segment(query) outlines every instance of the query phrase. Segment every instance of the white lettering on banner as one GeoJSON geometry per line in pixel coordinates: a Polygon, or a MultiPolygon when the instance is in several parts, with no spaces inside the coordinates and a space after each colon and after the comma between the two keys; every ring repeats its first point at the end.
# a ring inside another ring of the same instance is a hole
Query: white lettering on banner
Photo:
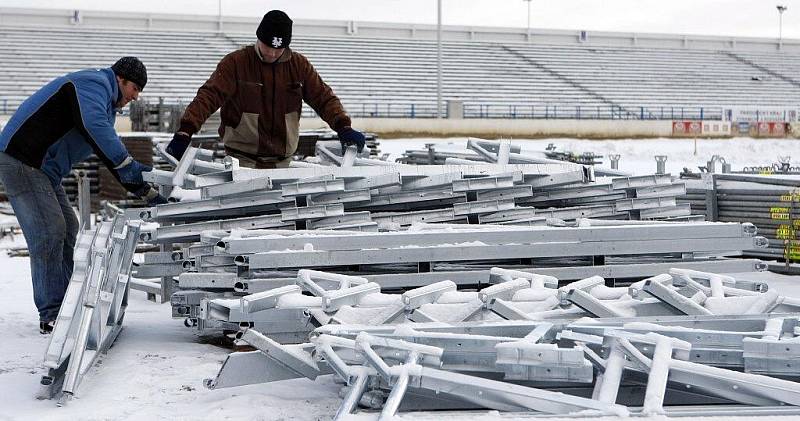
{"type": "Polygon", "coordinates": [[[732,110],[731,120],[737,122],[747,122],[751,123],[758,122],[798,122],[798,109],[774,108],[764,107],[766,108],[736,108],[732,110]]]}

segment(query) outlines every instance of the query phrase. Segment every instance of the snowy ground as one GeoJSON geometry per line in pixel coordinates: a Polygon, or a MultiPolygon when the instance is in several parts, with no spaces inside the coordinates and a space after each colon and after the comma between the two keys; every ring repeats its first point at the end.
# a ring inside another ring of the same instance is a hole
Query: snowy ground
{"type": "MultiPolygon", "coordinates": [[[[331,418],[339,404],[338,387],[328,378],[315,382],[302,379],[284,382],[279,385],[261,385],[214,391],[206,390],[201,383],[204,378],[214,377],[229,350],[223,347],[202,342],[178,320],[170,319],[170,306],[148,302],[143,292],[132,291],[123,331],[109,353],[79,387],[77,397],[64,407],[57,408],[54,401],[38,401],[34,397],[39,387],[39,379],[46,371],[42,366],[43,355],[49,337],[38,334],[38,319],[33,305],[28,258],[8,258],[3,251],[0,256],[0,326],[3,338],[0,342],[0,420],[42,420],[46,419],[83,420],[127,419],[133,420],[184,419],[217,419],[314,420],[331,418]]],[[[21,238],[13,243],[6,241],[0,242],[0,248],[24,244],[21,238]]]]}
{"type": "MultiPolygon", "coordinates": [[[[761,166],[768,166],[777,161],[779,156],[793,156],[793,167],[800,161],[800,140],[790,139],[755,139],[745,138],[723,139],[697,139],[675,139],[669,138],[613,140],[590,140],[555,138],[534,140],[512,139],[511,143],[521,145],[522,153],[534,155],[539,154],[543,159],[545,149],[550,142],[557,146],[557,151],[569,151],[577,153],[590,152],[604,156],[602,166],[610,168],[609,154],[617,154],[621,155],[618,169],[636,174],[652,174],[657,170],[654,155],[667,155],[666,171],[674,175],[678,175],[685,166],[696,172],[699,165],[705,166],[713,155],[720,155],[732,164],[733,170],[740,170],[744,167],[761,166]]],[[[436,143],[435,149],[445,151],[466,151],[467,138],[427,139],[380,139],[380,149],[382,153],[389,153],[392,161],[408,149],[424,149],[425,143],[436,143]]]]}
{"type": "MultiPolygon", "coordinates": [[[[202,342],[178,320],[171,319],[169,305],[148,302],[143,293],[132,291],[124,328],[116,343],[80,386],[76,398],[65,407],[57,408],[54,401],[35,401],[39,379],[45,372],[41,365],[48,337],[38,334],[37,317],[32,298],[28,258],[8,258],[2,249],[25,245],[22,236],[0,240],[0,387],[0,420],[98,420],[113,419],[134,420],[183,419],[310,420],[331,419],[340,403],[339,388],[329,376],[313,381],[302,379],[277,383],[211,391],[203,388],[203,379],[215,376],[229,349],[202,342]]],[[[800,159],[800,142],[781,140],[701,140],[698,144],[698,156],[693,155],[693,140],[592,141],[556,139],[523,141],[523,151],[541,151],[552,141],[562,150],[591,151],[601,154],[622,153],[621,169],[639,173],[652,173],[655,167],[652,155],[660,153],[669,155],[667,170],[675,174],[685,165],[704,163],[714,154],[724,155],[736,167],[771,164],[780,155],[794,155],[800,159]]],[[[383,140],[380,149],[397,156],[406,149],[419,148],[432,141],[456,150],[464,150],[466,139],[418,139],[383,140]]],[[[770,279],[771,287],[787,295],[800,297],[800,278],[761,273],[746,275],[752,279],[770,279]]],[[[474,414],[413,416],[414,420],[429,419],[511,419],[496,413],[487,415],[474,414]]],[[[356,419],[375,419],[375,415],[360,415],[356,419]]],[[[8,222],[8,217],[0,217],[0,222],[8,222]]]]}

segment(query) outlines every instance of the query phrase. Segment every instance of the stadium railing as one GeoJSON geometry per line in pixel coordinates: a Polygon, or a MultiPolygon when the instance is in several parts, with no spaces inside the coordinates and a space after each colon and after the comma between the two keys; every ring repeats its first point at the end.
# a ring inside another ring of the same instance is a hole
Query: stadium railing
{"type": "MultiPolygon", "coordinates": [[[[468,119],[567,119],[622,120],[723,120],[723,107],[712,108],[706,107],[674,106],[669,107],[661,106],[635,106],[625,107],[610,105],[534,104],[479,104],[465,103],[463,118],[468,119]]],[[[438,115],[435,103],[412,103],[408,104],[392,103],[360,103],[358,104],[345,104],[349,114],[354,117],[363,118],[434,118],[438,115]]],[[[304,106],[303,117],[315,117],[314,110],[304,106]]]]}

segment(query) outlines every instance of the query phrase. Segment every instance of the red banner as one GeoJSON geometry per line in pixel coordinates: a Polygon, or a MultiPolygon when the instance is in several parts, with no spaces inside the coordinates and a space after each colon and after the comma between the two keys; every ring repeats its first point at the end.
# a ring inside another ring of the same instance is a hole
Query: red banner
{"type": "Polygon", "coordinates": [[[701,122],[697,121],[673,121],[672,130],[673,136],[686,135],[700,135],[702,130],[702,126],[701,122]]]}
{"type": "Polygon", "coordinates": [[[758,122],[758,136],[767,136],[784,137],[786,133],[786,124],[782,122],[758,122]]]}

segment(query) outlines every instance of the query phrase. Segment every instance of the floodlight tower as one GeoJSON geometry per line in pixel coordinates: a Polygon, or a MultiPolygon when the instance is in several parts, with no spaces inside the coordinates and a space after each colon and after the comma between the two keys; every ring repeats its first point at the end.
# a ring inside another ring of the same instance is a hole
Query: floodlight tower
{"type": "Polygon", "coordinates": [[[778,10],[779,14],[779,45],[782,44],[782,16],[784,12],[788,9],[788,7],[783,5],[777,5],[776,8],[778,10]]]}

